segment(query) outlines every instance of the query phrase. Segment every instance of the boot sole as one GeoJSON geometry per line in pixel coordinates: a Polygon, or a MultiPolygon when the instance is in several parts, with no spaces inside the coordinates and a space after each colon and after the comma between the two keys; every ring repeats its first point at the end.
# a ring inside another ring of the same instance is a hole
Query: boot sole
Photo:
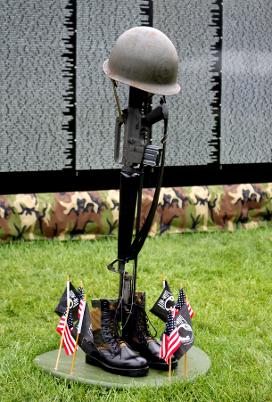
{"type": "Polygon", "coordinates": [[[121,375],[125,376],[136,377],[140,377],[145,376],[148,374],[149,366],[137,369],[131,369],[127,368],[123,369],[116,367],[111,366],[106,363],[101,361],[90,355],[86,355],[86,363],[92,365],[103,368],[105,370],[112,373],[121,375]]]}

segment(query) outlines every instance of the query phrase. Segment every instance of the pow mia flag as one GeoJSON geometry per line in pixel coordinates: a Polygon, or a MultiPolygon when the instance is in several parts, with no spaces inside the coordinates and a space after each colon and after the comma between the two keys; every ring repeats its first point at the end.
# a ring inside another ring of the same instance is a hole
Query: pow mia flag
{"type": "Polygon", "coordinates": [[[175,301],[167,281],[165,281],[164,289],[152,308],[150,309],[150,313],[151,312],[165,322],[167,321],[168,311],[175,306],[175,301]]]}
{"type": "MultiPolygon", "coordinates": [[[[75,288],[70,281],[69,296],[69,308],[72,312],[73,314],[73,318],[76,319],[77,317],[77,312],[80,301],[81,295],[80,291],[75,288]]],[[[67,306],[67,290],[66,287],[60,299],[59,303],[55,309],[55,311],[58,315],[62,315],[66,312],[67,306]]]]}
{"type": "Polygon", "coordinates": [[[179,348],[175,353],[175,358],[179,359],[193,346],[194,340],[194,336],[192,326],[191,318],[188,309],[186,302],[179,310],[175,309],[175,316],[174,320],[175,326],[178,330],[180,338],[181,344],[179,348]]]}
{"type": "MultiPolygon", "coordinates": [[[[82,324],[81,331],[79,336],[79,340],[78,344],[85,353],[90,353],[93,349],[93,337],[92,328],[89,309],[87,302],[86,304],[82,324]]],[[[70,281],[69,297],[70,305],[70,310],[72,311],[73,319],[74,321],[78,321],[78,308],[80,303],[80,299],[84,296],[80,289],[76,289],[70,281]]],[[[66,287],[55,310],[56,313],[61,316],[66,312],[67,304],[67,292],[66,287]]],[[[77,332],[77,325],[74,325],[74,329],[72,334],[75,339],[77,332]]]]}

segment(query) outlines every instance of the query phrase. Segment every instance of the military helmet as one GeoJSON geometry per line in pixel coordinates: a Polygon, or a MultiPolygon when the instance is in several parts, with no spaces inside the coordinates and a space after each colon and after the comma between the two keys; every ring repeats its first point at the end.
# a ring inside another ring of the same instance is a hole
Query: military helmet
{"type": "Polygon", "coordinates": [[[109,59],[104,62],[103,69],[106,75],[114,80],[154,94],[165,95],[172,95],[176,94],[180,91],[180,87],[177,83],[178,59],[177,53],[173,44],[167,36],[159,30],[151,27],[140,26],[129,29],[119,36],[111,51],[109,59]]]}

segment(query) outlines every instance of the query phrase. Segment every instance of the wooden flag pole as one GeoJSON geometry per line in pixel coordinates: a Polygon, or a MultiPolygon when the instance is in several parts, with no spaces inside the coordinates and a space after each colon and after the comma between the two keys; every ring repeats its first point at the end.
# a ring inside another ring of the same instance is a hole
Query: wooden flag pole
{"type": "Polygon", "coordinates": [[[67,323],[68,319],[70,305],[69,301],[70,285],[70,278],[68,275],[67,284],[67,309],[65,321],[61,337],[58,353],[55,366],[55,370],[58,370],[59,363],[60,359],[61,351],[63,344],[64,336],[67,323]]]}
{"type": "Polygon", "coordinates": [[[169,368],[168,375],[169,379],[171,379],[172,369],[172,359],[170,356],[169,364],[169,368]]]}
{"type": "Polygon", "coordinates": [[[188,356],[187,352],[185,352],[184,359],[184,376],[187,380],[188,376],[188,356]]]}
{"type": "MultiPolygon", "coordinates": [[[[79,336],[81,332],[81,328],[84,315],[86,306],[86,295],[84,295],[85,306],[84,307],[84,311],[83,311],[78,324],[78,329],[76,339],[75,349],[74,350],[71,365],[70,370],[70,374],[74,373],[73,372],[75,362],[76,354],[78,348],[79,336]]],[[[83,285],[81,281],[81,288],[83,288],[83,285]]]]}
{"type": "Polygon", "coordinates": [[[78,347],[79,337],[80,333],[78,331],[76,338],[76,343],[72,358],[72,360],[70,370],[70,374],[74,373],[73,372],[75,362],[76,352],[78,347]]]}

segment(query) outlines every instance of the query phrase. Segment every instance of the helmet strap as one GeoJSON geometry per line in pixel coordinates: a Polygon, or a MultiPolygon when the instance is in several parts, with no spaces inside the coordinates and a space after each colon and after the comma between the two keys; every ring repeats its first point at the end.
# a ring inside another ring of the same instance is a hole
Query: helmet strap
{"type": "Polygon", "coordinates": [[[122,109],[121,109],[119,97],[117,91],[117,82],[115,80],[111,79],[113,87],[114,96],[116,104],[116,107],[119,119],[122,120],[123,120],[123,116],[122,109]]]}

